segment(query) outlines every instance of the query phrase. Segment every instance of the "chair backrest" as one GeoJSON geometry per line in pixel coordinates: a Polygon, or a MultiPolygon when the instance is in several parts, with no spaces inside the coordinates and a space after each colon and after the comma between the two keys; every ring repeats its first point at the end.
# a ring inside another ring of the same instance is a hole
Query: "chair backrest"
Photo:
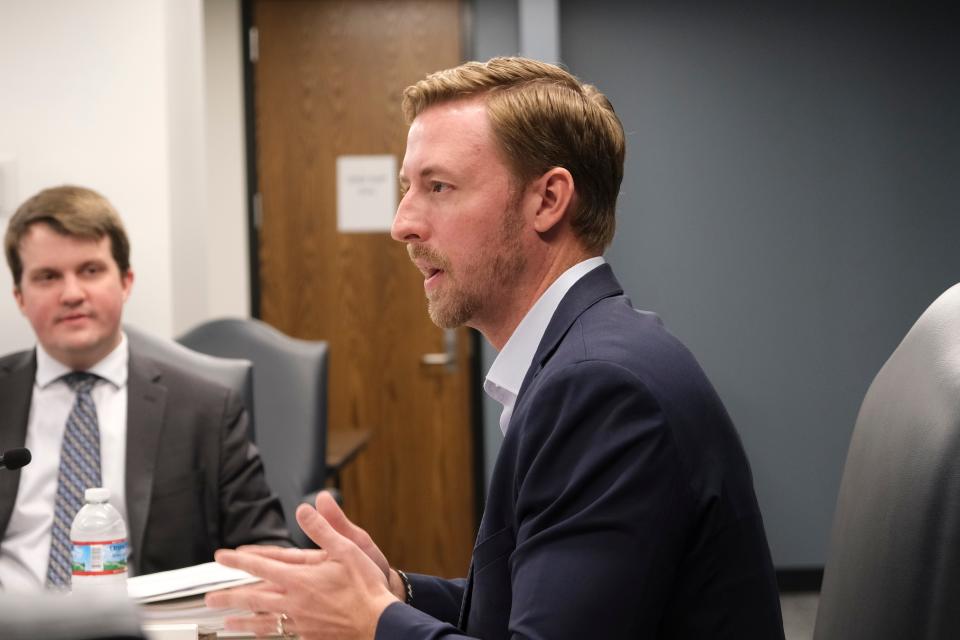
{"type": "Polygon", "coordinates": [[[268,483],[279,495],[295,541],[301,546],[310,546],[309,541],[292,521],[294,511],[306,495],[323,487],[326,476],[325,460],[327,436],[327,369],[328,347],[326,342],[295,339],[256,319],[227,318],[203,323],[177,339],[191,349],[218,356],[241,357],[251,360],[254,365],[253,389],[258,435],[257,444],[265,464],[268,483]]]}
{"type": "Polygon", "coordinates": [[[815,640],[871,640],[960,638],[960,409],[960,285],[956,285],[939,297],[921,316],[874,379],[860,409],[843,472],[815,629],[815,640]]]}
{"type": "Polygon", "coordinates": [[[249,438],[255,440],[255,423],[252,361],[245,359],[237,358],[217,357],[189,349],[173,340],[155,336],[129,325],[124,325],[124,331],[128,338],[130,346],[137,354],[144,355],[164,364],[182,367],[233,390],[239,395],[249,415],[249,438]]]}

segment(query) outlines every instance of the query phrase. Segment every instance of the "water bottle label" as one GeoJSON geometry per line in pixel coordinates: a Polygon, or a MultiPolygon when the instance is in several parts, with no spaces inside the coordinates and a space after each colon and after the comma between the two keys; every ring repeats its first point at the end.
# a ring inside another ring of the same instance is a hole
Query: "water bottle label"
{"type": "Polygon", "coordinates": [[[73,576],[90,576],[119,574],[127,571],[127,565],[128,545],[125,539],[93,542],[79,541],[72,541],[72,552],[73,576]]]}

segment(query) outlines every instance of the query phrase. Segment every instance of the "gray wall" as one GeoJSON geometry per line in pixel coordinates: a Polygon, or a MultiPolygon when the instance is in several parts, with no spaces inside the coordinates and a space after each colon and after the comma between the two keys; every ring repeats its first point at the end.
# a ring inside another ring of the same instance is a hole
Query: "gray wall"
{"type": "Polygon", "coordinates": [[[960,82],[960,34],[955,22],[916,12],[864,13],[758,6],[735,9],[675,2],[624,3],[619,0],[561,2],[561,57],[572,71],[609,94],[628,132],[628,161],[619,211],[619,231],[608,256],[637,307],[655,310],[698,357],[733,415],[750,458],[775,562],[779,568],[822,565],[843,461],[859,404],[873,376],[921,311],[943,290],[960,279],[960,82]]]}

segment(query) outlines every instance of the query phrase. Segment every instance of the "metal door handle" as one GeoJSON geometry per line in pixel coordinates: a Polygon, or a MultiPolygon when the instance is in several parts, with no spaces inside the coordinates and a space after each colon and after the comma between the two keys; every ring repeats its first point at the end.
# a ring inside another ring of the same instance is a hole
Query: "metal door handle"
{"type": "Polygon", "coordinates": [[[457,334],[455,329],[444,329],[444,345],[445,351],[437,353],[426,353],[421,356],[421,363],[428,366],[445,366],[447,370],[452,372],[456,370],[457,360],[457,334]]]}

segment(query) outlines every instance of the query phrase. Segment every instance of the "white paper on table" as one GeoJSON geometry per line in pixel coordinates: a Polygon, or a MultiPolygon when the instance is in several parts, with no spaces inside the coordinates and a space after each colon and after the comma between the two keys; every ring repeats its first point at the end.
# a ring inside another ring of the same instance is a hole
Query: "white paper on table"
{"type": "Polygon", "coordinates": [[[241,570],[230,568],[215,562],[206,563],[185,568],[133,577],[127,580],[127,590],[130,598],[141,604],[183,597],[257,582],[261,580],[241,570]]]}

